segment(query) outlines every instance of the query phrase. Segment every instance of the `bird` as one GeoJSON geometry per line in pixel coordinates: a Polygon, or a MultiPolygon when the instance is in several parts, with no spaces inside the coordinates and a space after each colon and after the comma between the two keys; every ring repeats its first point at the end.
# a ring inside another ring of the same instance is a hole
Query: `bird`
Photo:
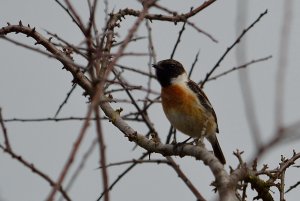
{"type": "Polygon", "coordinates": [[[213,149],[214,154],[224,166],[226,161],[216,135],[219,131],[216,114],[210,102],[200,86],[190,79],[189,78],[182,64],[174,59],[167,59],[158,62],[152,65],[155,69],[156,77],[161,86],[161,99],[163,110],[167,118],[173,127],[185,134],[193,138],[202,142],[204,137],[209,141],[213,149]]]}

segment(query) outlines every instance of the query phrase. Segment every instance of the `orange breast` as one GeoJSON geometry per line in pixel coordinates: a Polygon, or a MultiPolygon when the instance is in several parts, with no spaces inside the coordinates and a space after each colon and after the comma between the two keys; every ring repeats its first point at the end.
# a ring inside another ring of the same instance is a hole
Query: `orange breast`
{"type": "Polygon", "coordinates": [[[199,102],[197,97],[186,85],[182,84],[177,84],[162,88],[162,103],[164,111],[167,117],[170,122],[175,128],[188,135],[194,137],[198,138],[204,135],[209,134],[215,133],[216,129],[216,125],[214,117],[208,112],[205,109],[199,102]]]}
{"type": "Polygon", "coordinates": [[[196,95],[190,92],[190,91],[185,85],[181,84],[175,84],[170,86],[162,88],[162,103],[164,108],[168,110],[174,110],[172,109],[180,110],[184,110],[181,112],[185,112],[190,114],[194,112],[198,112],[200,105],[198,99],[196,95]]]}

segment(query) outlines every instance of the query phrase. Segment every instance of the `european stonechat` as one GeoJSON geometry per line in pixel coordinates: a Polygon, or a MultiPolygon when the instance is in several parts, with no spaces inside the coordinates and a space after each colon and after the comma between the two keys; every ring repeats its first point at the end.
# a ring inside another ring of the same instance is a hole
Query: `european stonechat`
{"type": "Polygon", "coordinates": [[[189,79],[187,74],[182,64],[176,60],[170,59],[163,60],[153,65],[156,71],[157,79],[161,86],[161,96],[163,109],[167,118],[174,127],[183,133],[201,141],[205,136],[211,144],[215,155],[223,165],[226,161],[216,136],[219,131],[215,112],[207,97],[200,87],[193,81],[189,79]]]}

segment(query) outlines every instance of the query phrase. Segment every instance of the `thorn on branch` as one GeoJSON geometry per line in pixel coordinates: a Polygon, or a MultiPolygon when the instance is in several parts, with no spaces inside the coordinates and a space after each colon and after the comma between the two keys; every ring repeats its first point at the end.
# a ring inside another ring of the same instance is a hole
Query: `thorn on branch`
{"type": "Polygon", "coordinates": [[[19,26],[22,27],[23,25],[21,19],[19,22],[19,26]]]}
{"type": "Polygon", "coordinates": [[[151,138],[151,139],[155,144],[155,146],[159,144],[160,142],[160,140],[157,133],[155,132],[154,132],[150,134],[151,138]]]}
{"type": "Polygon", "coordinates": [[[120,107],[121,108],[114,110],[120,115],[123,110],[124,109],[120,107]]]}
{"type": "Polygon", "coordinates": [[[244,152],[245,151],[241,151],[237,149],[234,153],[233,151],[233,153],[237,158],[239,161],[240,165],[244,164],[244,162],[241,156],[244,152]]]}
{"type": "Polygon", "coordinates": [[[131,143],[132,140],[133,142],[134,140],[137,136],[137,132],[135,131],[134,133],[126,135],[125,133],[125,135],[131,143]]]}
{"type": "Polygon", "coordinates": [[[9,27],[11,25],[8,21],[7,24],[9,27]]]}
{"type": "Polygon", "coordinates": [[[261,170],[263,172],[267,170],[269,168],[267,164],[263,164],[263,166],[261,170]]]}
{"type": "Polygon", "coordinates": [[[113,122],[111,123],[115,124],[117,116],[119,116],[120,113],[119,113],[117,109],[115,112],[109,120],[109,122],[113,122]]]}
{"type": "Polygon", "coordinates": [[[89,95],[88,92],[86,92],[86,91],[81,94],[85,97],[87,97],[89,95]]]}
{"type": "Polygon", "coordinates": [[[116,22],[115,25],[116,27],[120,28],[120,23],[116,22]]]}
{"type": "Polygon", "coordinates": [[[72,85],[76,84],[78,81],[76,78],[73,78],[72,82],[71,80],[72,85]]]}
{"type": "Polygon", "coordinates": [[[41,43],[41,41],[39,40],[37,40],[34,45],[42,44],[41,43]]]}
{"type": "Polygon", "coordinates": [[[112,94],[108,94],[108,99],[113,100],[113,95],[112,94]]]}

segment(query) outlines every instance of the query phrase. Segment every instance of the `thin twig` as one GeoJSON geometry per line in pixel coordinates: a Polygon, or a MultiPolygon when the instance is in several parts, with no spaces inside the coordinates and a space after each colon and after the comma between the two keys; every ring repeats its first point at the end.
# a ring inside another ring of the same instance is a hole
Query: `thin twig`
{"type": "Polygon", "coordinates": [[[69,9],[65,10],[68,12],[68,10],[73,17],[72,19],[74,20],[75,18],[75,21],[74,21],[76,24],[81,30],[83,34],[86,34],[86,30],[84,25],[78,13],[75,9],[72,4],[69,0],[64,0],[67,5],[67,8],[69,9]]]}
{"type": "Polygon", "coordinates": [[[243,31],[239,36],[234,42],[231,46],[229,46],[220,58],[212,69],[207,73],[205,78],[201,83],[201,88],[203,88],[204,84],[205,84],[212,74],[220,65],[220,64],[224,59],[228,53],[232,50],[234,46],[238,44],[246,33],[251,29],[253,28],[255,24],[259,22],[262,17],[267,14],[268,10],[266,10],[262,13],[261,13],[259,17],[248,27],[244,30],[243,31]]]}
{"type": "MultiPolygon", "coordinates": [[[[80,173],[84,167],[87,160],[92,153],[97,144],[98,140],[96,138],[92,143],[88,149],[83,155],[80,163],[77,168],[74,172],[70,178],[71,178],[68,182],[66,186],[65,191],[68,192],[72,187],[78,177],[80,173]]],[[[63,197],[61,196],[59,200],[59,201],[63,201],[63,197]]]]}
{"type": "Polygon", "coordinates": [[[296,189],[296,187],[297,187],[300,185],[300,181],[298,181],[298,182],[288,188],[289,189],[284,192],[287,193],[294,189],[296,189]]]}
{"type": "Polygon", "coordinates": [[[120,81],[120,85],[124,88],[126,93],[132,102],[132,103],[137,110],[139,115],[141,115],[141,116],[145,123],[148,128],[149,128],[150,132],[156,133],[154,126],[153,128],[153,124],[150,120],[148,115],[142,110],[140,108],[134,98],[130,91],[125,87],[126,82],[122,79],[121,75],[120,75],[116,78],[120,81]]]}
{"type": "MultiPolygon", "coordinates": [[[[148,160],[141,159],[139,160],[135,159],[131,159],[133,160],[128,160],[124,161],[111,163],[106,165],[107,169],[109,167],[119,166],[124,165],[137,163],[141,164],[152,163],[160,164],[163,163],[167,164],[171,164],[168,160],[162,159],[146,159],[148,160]]],[[[101,165],[99,168],[103,168],[101,165]]]]}
{"type": "Polygon", "coordinates": [[[287,1],[284,5],[284,12],[282,24],[280,40],[279,47],[279,53],[277,70],[276,77],[275,87],[276,91],[274,101],[275,99],[275,106],[274,104],[275,110],[275,120],[274,124],[276,125],[278,130],[282,129],[283,125],[284,103],[285,98],[284,94],[286,75],[288,64],[289,48],[291,32],[292,24],[293,6],[293,2],[291,1],[287,1]]]}
{"type": "Polygon", "coordinates": [[[181,40],[182,35],[185,29],[186,21],[183,23],[182,29],[181,29],[177,38],[177,40],[172,51],[171,56],[170,54],[170,59],[173,59],[174,55],[178,45],[179,45],[179,44],[181,40]]]}
{"type": "Polygon", "coordinates": [[[125,70],[131,71],[137,73],[148,77],[155,78],[155,75],[149,73],[144,71],[139,70],[133,67],[130,67],[118,64],[115,64],[115,66],[125,70]]]}
{"type": "Polygon", "coordinates": [[[7,132],[7,130],[5,126],[4,121],[2,114],[2,108],[0,108],[0,124],[3,132],[4,138],[4,142],[5,146],[8,151],[11,151],[11,147],[7,132]]]}
{"type": "MultiPolygon", "coordinates": [[[[134,163],[124,170],[117,178],[109,187],[109,188],[103,191],[97,200],[98,201],[102,200],[101,199],[104,195],[106,191],[111,191],[114,186],[130,171],[139,163],[135,162],[137,163],[134,163]]],[[[150,154],[147,152],[145,153],[143,153],[142,156],[140,156],[137,160],[137,161],[142,160],[147,156],[150,154]]]]}
{"type": "MultiPolygon", "coordinates": [[[[151,26],[148,19],[147,19],[145,23],[148,35],[148,50],[150,54],[149,53],[148,70],[149,74],[147,83],[147,87],[148,91],[145,96],[145,100],[148,100],[149,100],[151,88],[152,80],[154,77],[153,73],[152,72],[152,64],[157,62],[156,55],[156,54],[153,41],[152,30],[151,26]]],[[[145,101],[143,107],[144,107],[143,109],[145,112],[144,108],[147,106],[147,102],[145,101]]]]}
{"type": "Polygon", "coordinates": [[[109,186],[108,175],[106,165],[106,146],[104,140],[101,123],[99,119],[100,117],[99,107],[98,106],[94,108],[95,116],[98,120],[96,122],[96,128],[98,139],[99,149],[100,155],[99,153],[100,161],[100,166],[104,167],[102,169],[101,167],[102,182],[103,188],[105,192],[104,195],[104,199],[105,201],[109,201],[110,200],[109,195],[109,191],[107,191],[107,190],[109,186]]]}
{"type": "Polygon", "coordinates": [[[57,2],[60,7],[64,9],[67,14],[69,15],[72,20],[78,27],[82,32],[84,32],[84,28],[80,22],[80,21],[78,22],[77,20],[66,6],[63,5],[59,0],[55,0],[55,2],[57,2]]]}
{"type": "Polygon", "coordinates": [[[223,76],[233,72],[237,70],[245,68],[249,66],[250,65],[260,62],[268,60],[272,58],[272,55],[269,56],[257,59],[253,59],[253,60],[242,65],[234,67],[215,76],[209,78],[207,81],[215,80],[223,76]]]}
{"type": "MultiPolygon", "coordinates": [[[[27,162],[21,155],[17,155],[11,148],[10,150],[4,147],[0,144],[0,148],[6,153],[10,155],[11,157],[19,162],[29,169],[34,173],[36,174],[45,180],[51,185],[49,186],[54,186],[55,184],[55,182],[47,175],[36,167],[33,163],[29,162],[27,162]]],[[[70,197],[68,195],[64,189],[63,189],[61,185],[60,184],[57,188],[59,192],[60,191],[62,195],[66,200],[71,201],[70,197]]]]}
{"type": "Polygon", "coordinates": [[[61,185],[65,178],[73,162],[83,138],[85,135],[90,123],[90,117],[92,113],[92,108],[93,110],[92,103],[89,108],[86,116],[86,120],[85,120],[80,132],[79,135],[74,143],[74,144],[68,159],[65,164],[61,172],[57,181],[53,187],[47,199],[47,201],[52,201],[60,185],[61,185]]]}
{"type": "Polygon", "coordinates": [[[54,116],[54,118],[56,118],[62,109],[64,105],[66,105],[68,100],[75,89],[77,85],[76,82],[69,91],[66,96],[62,103],[59,105],[59,107],[56,112],[54,116]]]}
{"type": "MultiPolygon", "coordinates": [[[[52,121],[56,122],[69,121],[83,121],[87,119],[86,117],[74,117],[70,116],[72,117],[55,118],[51,117],[39,118],[14,118],[4,119],[4,122],[25,122],[43,122],[52,121]]],[[[97,120],[94,118],[90,118],[90,120],[97,120]]],[[[101,119],[109,119],[105,117],[104,117],[101,119]]]]}
{"type": "MultiPolygon", "coordinates": [[[[147,37],[141,36],[139,37],[135,37],[131,39],[131,42],[134,42],[145,39],[147,37]]],[[[119,46],[123,44],[125,42],[123,41],[119,41],[121,42],[117,42],[113,44],[113,47],[119,46]]]]}
{"type": "MultiPolygon", "coordinates": [[[[23,43],[17,41],[9,38],[5,36],[0,36],[0,38],[8,41],[18,46],[23,47],[25,48],[41,54],[47,56],[51,58],[58,59],[60,59],[67,63],[67,62],[71,62],[70,61],[60,57],[54,54],[51,54],[38,48],[35,48],[23,43]]],[[[72,63],[73,65],[81,69],[85,68],[84,67],[84,66],[77,64],[76,65],[73,61],[72,63]]],[[[50,44],[50,41],[49,42],[50,44]]]]}
{"type": "Polygon", "coordinates": [[[182,180],[187,186],[195,196],[197,199],[197,201],[206,201],[206,200],[200,193],[188,178],[180,168],[179,166],[174,160],[171,156],[167,156],[166,159],[171,163],[171,167],[174,169],[178,176],[178,177],[182,179],[182,180]]]}
{"type": "Polygon", "coordinates": [[[70,43],[61,37],[56,34],[51,32],[48,30],[44,29],[48,35],[49,35],[64,44],[65,45],[59,44],[61,45],[54,43],[53,44],[57,45],[55,46],[60,46],[64,48],[67,47],[72,49],[72,51],[73,51],[84,58],[87,59],[87,57],[86,53],[83,53],[83,50],[85,52],[88,50],[84,47],[79,46],[81,45],[76,46],[70,43]],[[81,49],[82,51],[80,51],[81,49]]]}
{"type": "MultiPolygon", "coordinates": [[[[147,1],[147,3],[145,3],[142,11],[138,17],[133,25],[128,32],[127,36],[125,37],[124,42],[120,47],[114,58],[109,64],[106,68],[103,68],[104,76],[103,74],[102,80],[106,80],[109,75],[109,74],[119,59],[122,55],[125,49],[129,43],[132,39],[134,34],[137,30],[142,21],[145,17],[148,11],[149,7],[153,5],[156,1],[157,0],[150,0],[152,1],[147,1]]],[[[101,81],[101,85],[104,85],[104,83],[105,82],[101,81]]],[[[111,43],[113,42],[108,41],[107,44],[111,43]]],[[[113,40],[113,38],[110,38],[110,40],[113,40]]]]}
{"type": "Polygon", "coordinates": [[[196,55],[193,63],[188,74],[189,79],[191,76],[195,66],[198,60],[199,54],[200,54],[200,50],[199,50],[196,55]]]}

